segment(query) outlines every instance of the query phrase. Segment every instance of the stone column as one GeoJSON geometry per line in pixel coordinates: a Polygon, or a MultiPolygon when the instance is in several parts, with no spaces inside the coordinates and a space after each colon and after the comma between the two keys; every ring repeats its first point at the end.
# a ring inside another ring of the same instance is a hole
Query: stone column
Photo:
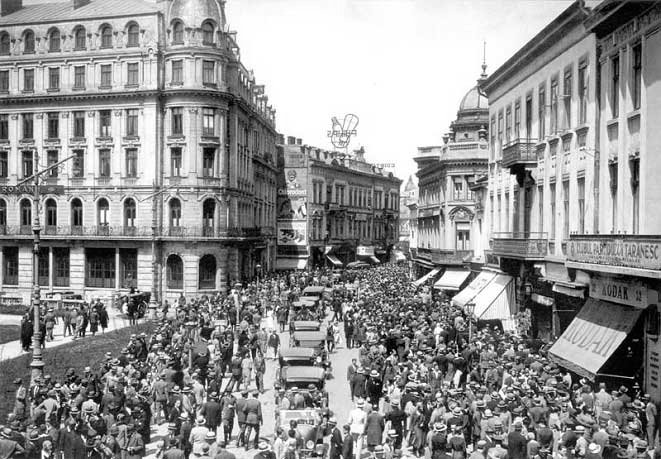
{"type": "Polygon", "coordinates": [[[115,289],[118,290],[121,288],[120,279],[120,259],[119,248],[115,248],[115,289]]]}

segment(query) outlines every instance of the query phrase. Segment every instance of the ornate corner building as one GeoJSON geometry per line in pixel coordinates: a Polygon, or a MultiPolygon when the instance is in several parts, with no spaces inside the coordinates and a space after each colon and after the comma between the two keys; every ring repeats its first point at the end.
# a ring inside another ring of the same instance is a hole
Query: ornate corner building
{"type": "Polygon", "coordinates": [[[139,0],[79,1],[23,6],[21,0],[2,0],[0,15],[0,288],[4,294],[28,299],[32,280],[32,212],[40,212],[42,245],[38,263],[38,279],[42,289],[82,291],[88,297],[105,296],[132,287],[155,293],[159,299],[178,297],[180,293],[209,293],[226,289],[229,284],[273,268],[275,257],[276,143],[275,112],[253,74],[242,65],[236,34],[228,29],[222,0],[169,0],[157,2],[139,0]],[[28,177],[62,160],[62,164],[42,176],[40,201],[35,203],[32,187],[14,187],[28,177]]]}

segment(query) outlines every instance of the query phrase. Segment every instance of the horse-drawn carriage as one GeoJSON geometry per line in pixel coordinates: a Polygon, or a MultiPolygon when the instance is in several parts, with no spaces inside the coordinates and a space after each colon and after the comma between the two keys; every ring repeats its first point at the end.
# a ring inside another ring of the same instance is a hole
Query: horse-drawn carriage
{"type": "Polygon", "coordinates": [[[119,296],[116,303],[116,307],[124,314],[127,315],[132,311],[136,318],[140,318],[145,317],[151,296],[150,292],[135,292],[133,293],[129,293],[119,296]]]}

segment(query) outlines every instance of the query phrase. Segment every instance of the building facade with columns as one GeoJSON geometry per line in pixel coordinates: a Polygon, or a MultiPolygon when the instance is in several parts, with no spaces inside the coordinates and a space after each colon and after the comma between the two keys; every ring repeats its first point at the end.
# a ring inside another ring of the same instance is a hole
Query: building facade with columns
{"type": "Polygon", "coordinates": [[[85,1],[24,6],[20,0],[2,0],[0,20],[0,233],[1,259],[0,282],[4,295],[28,300],[32,279],[32,217],[38,211],[42,239],[37,276],[42,290],[82,292],[86,297],[105,297],[132,287],[155,293],[159,299],[226,289],[229,284],[253,276],[258,269],[273,269],[275,257],[276,142],[275,113],[253,75],[241,62],[235,32],[228,31],[223,3],[215,0],[171,0],[156,2],[139,0],[85,1]],[[61,165],[42,175],[40,201],[35,203],[31,187],[14,187],[32,175],[61,161],[61,165]]]}

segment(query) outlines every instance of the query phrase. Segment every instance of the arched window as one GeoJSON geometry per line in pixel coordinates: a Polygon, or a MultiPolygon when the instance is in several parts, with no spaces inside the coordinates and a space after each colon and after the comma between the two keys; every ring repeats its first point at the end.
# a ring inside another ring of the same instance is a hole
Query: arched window
{"type": "MultiPolygon", "coordinates": [[[[0,199],[0,227],[5,227],[7,223],[7,204],[5,200],[4,199],[0,199]]],[[[0,234],[4,233],[4,231],[1,231],[5,228],[0,228],[0,234]]]]}
{"type": "Polygon", "coordinates": [[[51,198],[46,201],[45,205],[45,209],[46,227],[50,226],[53,227],[57,226],[57,202],[51,198]]]}
{"type": "Polygon", "coordinates": [[[99,226],[107,226],[109,223],[109,204],[106,198],[100,198],[97,203],[97,220],[99,226]]]}
{"type": "Polygon", "coordinates": [[[203,43],[205,45],[210,45],[214,44],[215,40],[214,39],[214,24],[208,21],[202,25],[203,43]]]}
{"type": "Polygon", "coordinates": [[[3,33],[1,34],[0,35],[0,55],[9,55],[10,53],[10,38],[8,33],[3,33]]]}
{"type": "Polygon", "coordinates": [[[111,26],[107,25],[104,25],[101,29],[101,48],[112,48],[113,46],[113,32],[111,26]]]}
{"type": "Polygon", "coordinates": [[[203,204],[203,225],[205,232],[213,231],[214,225],[215,207],[215,203],[214,199],[206,199],[203,204]]]}
{"type": "Polygon", "coordinates": [[[71,201],[71,227],[82,227],[83,223],[83,206],[81,200],[76,198],[71,201]]]}
{"type": "Polygon", "coordinates": [[[216,258],[212,255],[205,255],[200,259],[199,264],[199,289],[215,289],[216,285],[215,278],[216,280],[216,258]]]}
{"type": "Polygon", "coordinates": [[[75,50],[85,50],[87,47],[86,36],[86,32],[85,28],[81,26],[82,27],[78,27],[75,31],[75,41],[74,46],[75,50]]]}
{"type": "Polygon", "coordinates": [[[23,38],[24,42],[24,53],[34,53],[35,51],[35,39],[34,34],[31,30],[27,30],[29,31],[26,31],[23,38]]]}
{"type": "Polygon", "coordinates": [[[181,258],[177,255],[173,255],[168,256],[166,263],[167,288],[172,289],[183,289],[183,263],[181,258]]]}
{"type": "Polygon", "coordinates": [[[58,29],[53,29],[50,34],[49,37],[49,52],[59,52],[61,48],[61,40],[60,33],[58,29]]]}
{"type": "Polygon", "coordinates": [[[131,228],[135,227],[136,213],[136,204],[134,199],[129,198],[124,201],[124,227],[131,228]]]}
{"type": "Polygon", "coordinates": [[[135,47],[139,46],[139,27],[137,24],[133,23],[134,24],[129,25],[127,32],[127,47],[135,47]]]}
{"type": "Polygon", "coordinates": [[[20,203],[20,225],[23,226],[28,226],[28,227],[32,225],[32,202],[28,199],[23,199],[20,203]]]}
{"type": "Polygon", "coordinates": [[[170,210],[170,228],[176,228],[180,227],[181,221],[181,202],[176,198],[171,199],[169,204],[170,210]]]}
{"type": "Polygon", "coordinates": [[[184,28],[183,23],[182,23],[178,21],[173,24],[172,41],[175,44],[183,44],[184,40],[184,28]]]}

